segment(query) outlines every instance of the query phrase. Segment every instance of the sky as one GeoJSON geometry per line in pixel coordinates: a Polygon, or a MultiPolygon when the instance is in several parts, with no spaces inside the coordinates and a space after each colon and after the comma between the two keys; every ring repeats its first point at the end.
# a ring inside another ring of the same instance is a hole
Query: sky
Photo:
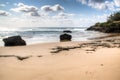
{"type": "Polygon", "coordinates": [[[110,14],[114,13],[115,12],[120,11],[120,0],[1,0],[0,3],[0,27],[2,28],[6,28],[23,27],[88,27],[96,23],[97,22],[105,22],[110,14]]]}

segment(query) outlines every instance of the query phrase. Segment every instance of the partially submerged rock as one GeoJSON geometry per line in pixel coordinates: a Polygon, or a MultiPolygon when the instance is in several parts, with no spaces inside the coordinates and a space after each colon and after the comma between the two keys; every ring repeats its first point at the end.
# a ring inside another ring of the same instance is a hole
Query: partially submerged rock
{"type": "Polygon", "coordinates": [[[13,37],[4,38],[3,40],[5,44],[5,46],[21,46],[26,45],[26,42],[20,37],[22,36],[11,36],[13,37]]]}
{"type": "Polygon", "coordinates": [[[62,32],[67,33],[71,33],[73,32],[69,30],[65,30],[62,32]]]}

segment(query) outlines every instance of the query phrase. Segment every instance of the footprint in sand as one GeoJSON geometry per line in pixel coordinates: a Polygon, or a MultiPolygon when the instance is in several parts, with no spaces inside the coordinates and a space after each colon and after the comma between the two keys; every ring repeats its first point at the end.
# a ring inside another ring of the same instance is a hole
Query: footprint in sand
{"type": "Polygon", "coordinates": [[[100,64],[100,66],[104,66],[104,64],[100,64]]]}

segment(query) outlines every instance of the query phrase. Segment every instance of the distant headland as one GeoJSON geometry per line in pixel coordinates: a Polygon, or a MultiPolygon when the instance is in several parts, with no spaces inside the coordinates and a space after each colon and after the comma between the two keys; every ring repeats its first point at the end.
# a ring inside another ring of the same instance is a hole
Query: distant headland
{"type": "Polygon", "coordinates": [[[112,14],[109,16],[107,21],[102,23],[99,23],[99,22],[92,26],[88,28],[87,29],[87,30],[96,31],[107,33],[120,33],[120,11],[118,12],[114,12],[116,13],[112,14]]]}

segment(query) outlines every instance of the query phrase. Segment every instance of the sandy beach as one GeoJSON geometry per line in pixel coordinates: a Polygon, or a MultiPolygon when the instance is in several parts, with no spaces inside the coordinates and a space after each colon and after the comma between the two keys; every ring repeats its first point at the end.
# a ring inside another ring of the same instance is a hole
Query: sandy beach
{"type": "Polygon", "coordinates": [[[120,37],[116,37],[118,38],[112,38],[104,40],[100,40],[81,42],[64,42],[52,43],[36,44],[27,46],[7,47],[0,47],[0,80],[120,80],[120,37]]]}
{"type": "Polygon", "coordinates": [[[1,0],[0,3],[0,80],[120,80],[120,0],[1,0]]]}

